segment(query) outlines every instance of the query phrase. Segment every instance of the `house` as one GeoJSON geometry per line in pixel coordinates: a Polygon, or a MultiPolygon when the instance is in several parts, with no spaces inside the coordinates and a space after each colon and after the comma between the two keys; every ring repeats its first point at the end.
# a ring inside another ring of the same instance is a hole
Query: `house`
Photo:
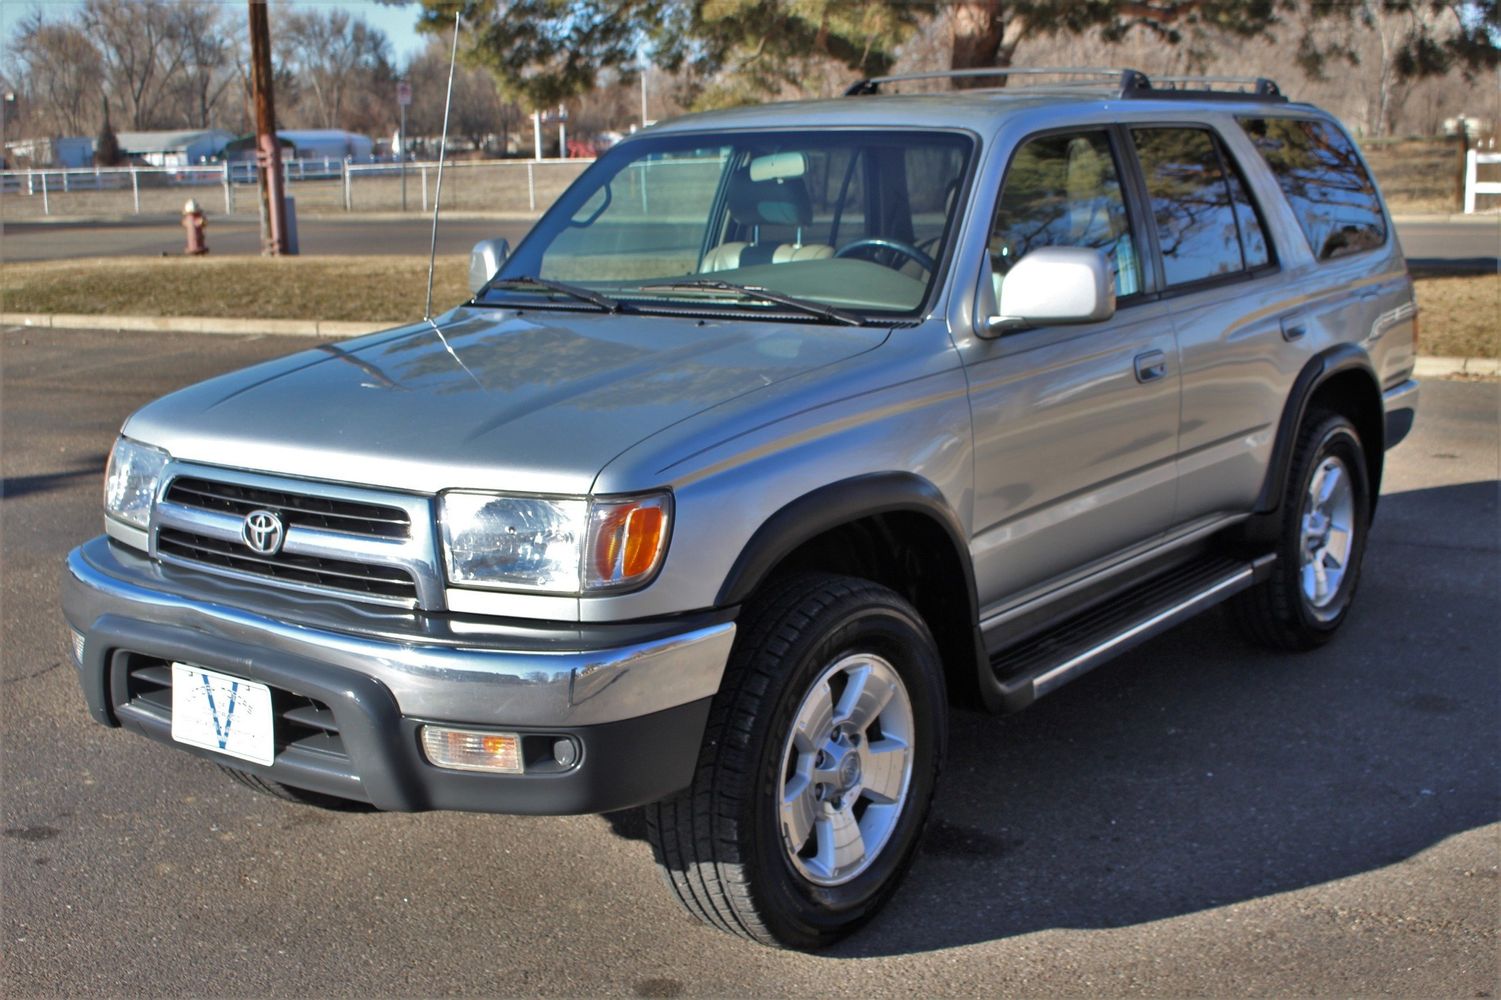
{"type": "MultiPolygon", "coordinates": [[[[283,160],[328,160],[336,164],[348,160],[355,163],[373,163],[373,142],[369,137],[340,130],[297,130],[281,129],[276,133],[283,160]]],[[[232,160],[251,160],[255,159],[256,137],[253,133],[241,137],[228,144],[224,151],[225,157],[232,160]]]]}
{"type": "Polygon", "coordinates": [[[5,160],[9,162],[39,168],[81,168],[93,165],[94,140],[87,137],[44,137],[9,141],[5,145],[5,160]]]}
{"type": "Polygon", "coordinates": [[[174,167],[190,166],[208,162],[219,157],[225,146],[234,139],[233,133],[218,129],[153,131],[141,132],[118,132],[117,139],[121,153],[128,158],[155,166],[174,167]]]}

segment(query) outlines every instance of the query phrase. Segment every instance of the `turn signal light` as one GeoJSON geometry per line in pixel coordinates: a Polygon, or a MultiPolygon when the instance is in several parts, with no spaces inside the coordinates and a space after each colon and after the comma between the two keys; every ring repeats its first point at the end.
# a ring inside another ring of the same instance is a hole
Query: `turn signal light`
{"type": "Polygon", "coordinates": [[[596,501],[591,512],[590,539],[591,543],[590,560],[586,575],[586,586],[591,589],[616,587],[641,582],[656,570],[665,551],[668,534],[670,500],[666,493],[623,501],[596,501]]]}
{"type": "Polygon", "coordinates": [[[421,740],[425,755],[431,763],[439,767],[458,770],[519,774],[523,773],[519,736],[515,734],[463,730],[436,726],[422,726],[421,740]]]}

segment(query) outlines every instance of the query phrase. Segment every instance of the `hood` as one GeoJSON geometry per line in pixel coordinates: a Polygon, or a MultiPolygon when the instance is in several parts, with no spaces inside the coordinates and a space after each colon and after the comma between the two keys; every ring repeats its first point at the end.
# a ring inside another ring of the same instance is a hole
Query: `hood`
{"type": "Polygon", "coordinates": [[[438,320],[346,342],[329,344],[191,386],[148,405],[127,421],[125,434],[168,450],[175,458],[242,469],[423,492],[464,488],[586,494],[602,466],[641,439],[716,405],[869,350],[884,341],[889,330],[759,321],[707,321],[670,317],[460,308],[438,320]]]}

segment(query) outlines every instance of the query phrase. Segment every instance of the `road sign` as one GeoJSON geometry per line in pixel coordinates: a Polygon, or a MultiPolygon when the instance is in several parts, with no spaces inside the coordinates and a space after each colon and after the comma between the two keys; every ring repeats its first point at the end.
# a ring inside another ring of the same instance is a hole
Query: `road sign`
{"type": "Polygon", "coordinates": [[[396,85],[396,93],[398,104],[403,107],[410,106],[412,102],[412,89],[410,83],[406,81],[398,81],[396,85]]]}

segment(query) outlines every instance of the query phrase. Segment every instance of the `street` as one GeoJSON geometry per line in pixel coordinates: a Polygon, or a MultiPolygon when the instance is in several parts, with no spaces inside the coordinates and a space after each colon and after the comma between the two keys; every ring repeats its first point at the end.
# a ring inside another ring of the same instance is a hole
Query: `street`
{"type": "MultiPolygon", "coordinates": [[[[0,259],[7,262],[85,257],[181,254],[184,243],[183,231],[176,218],[144,217],[110,222],[6,222],[0,259]]],[[[1501,266],[1501,216],[1482,216],[1456,221],[1420,217],[1397,219],[1398,233],[1414,274],[1493,273],[1501,266]]],[[[302,254],[427,255],[431,238],[431,218],[414,213],[408,217],[308,216],[297,222],[302,254]]],[[[462,214],[440,220],[437,249],[441,254],[465,254],[481,239],[504,236],[515,245],[530,230],[531,221],[509,217],[488,219],[462,214]]],[[[210,212],[207,239],[214,255],[257,254],[260,248],[259,221],[249,216],[222,218],[210,212]]]]}
{"type": "MultiPolygon", "coordinates": [[[[184,233],[176,218],[144,217],[106,222],[5,222],[0,261],[13,262],[81,257],[156,256],[183,253],[184,233]]],[[[298,220],[300,252],[306,255],[427,255],[430,249],[432,217],[414,213],[407,218],[309,217],[298,220]]],[[[478,220],[471,216],[440,220],[437,249],[439,254],[467,254],[478,240],[502,236],[516,244],[530,228],[532,222],[509,219],[478,220]]],[[[220,217],[210,212],[206,234],[211,255],[254,255],[260,252],[259,220],[251,216],[220,217]]]]}
{"type": "MultiPolygon", "coordinates": [[[[1491,996],[1496,988],[1501,724],[1501,534],[1498,530],[1501,383],[1427,382],[1413,436],[1392,452],[1354,614],[1334,643],[1312,654],[1275,655],[1244,645],[1217,611],[1159,638],[1008,719],[957,713],[924,851],[890,907],[861,933],[826,954],[776,953],[701,927],[680,913],[653,869],[639,813],[561,818],[325,811],[256,795],[199,759],[89,720],[58,607],[58,578],[67,550],[99,532],[103,461],[124,416],[173,387],[309,346],[293,338],[132,334],[9,328],[2,330],[0,717],[4,836],[0,838],[0,992],[7,996],[332,996],[533,995],[686,996],[1315,995],[1491,996]]],[[[383,246],[397,246],[394,224],[348,223],[347,247],[384,225],[383,246]]],[[[37,233],[6,230],[5,258],[37,233]]],[[[477,238],[465,222],[445,231],[459,245],[477,238]]],[[[304,227],[305,252],[328,250],[304,227]]]]}

